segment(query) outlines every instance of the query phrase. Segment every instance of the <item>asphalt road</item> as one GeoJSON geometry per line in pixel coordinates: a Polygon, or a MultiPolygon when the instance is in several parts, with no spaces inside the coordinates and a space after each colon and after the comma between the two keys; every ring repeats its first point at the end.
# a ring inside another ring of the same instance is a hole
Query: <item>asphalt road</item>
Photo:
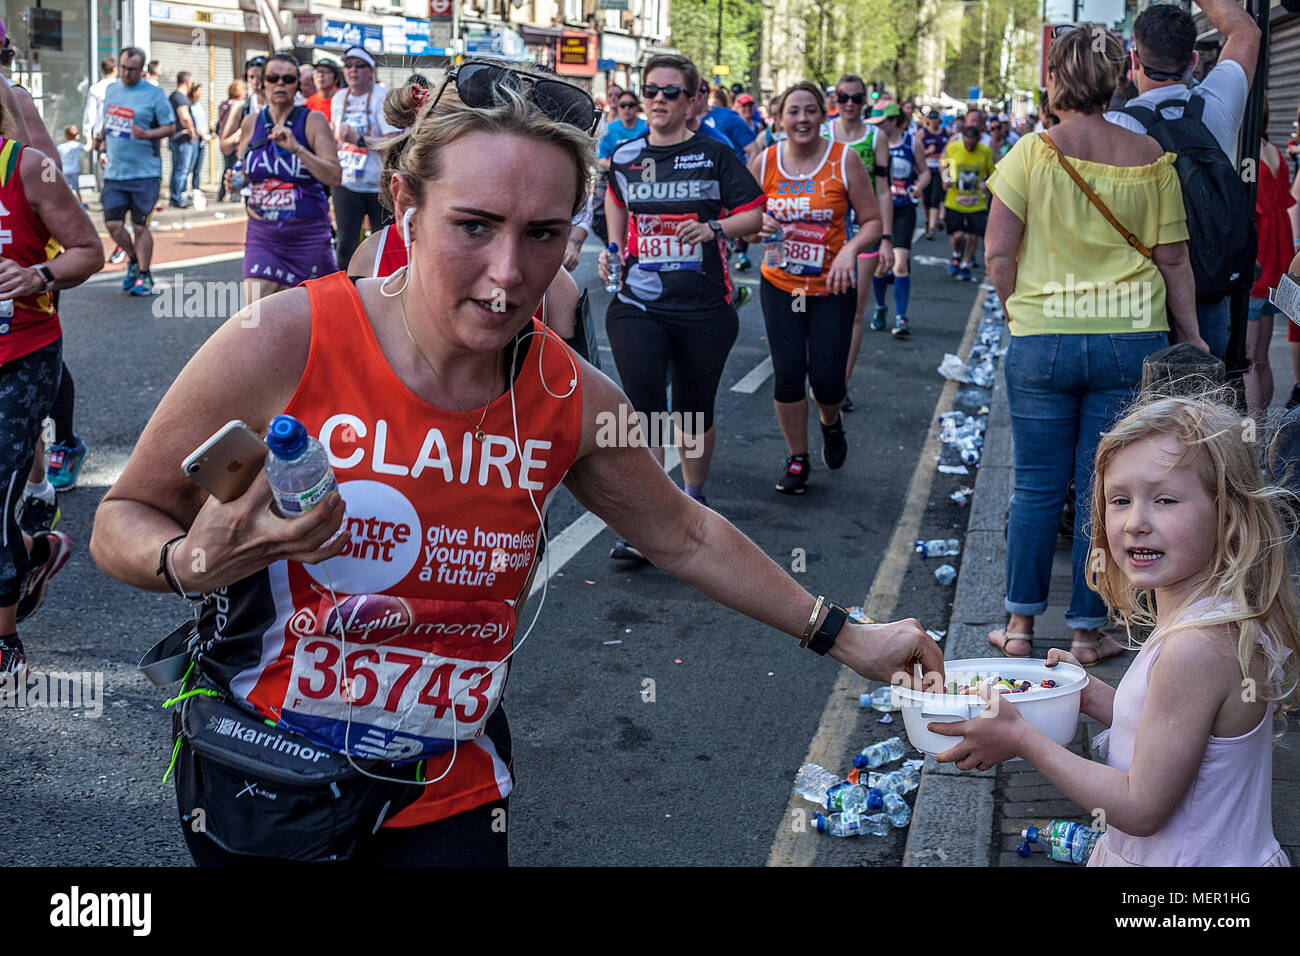
{"type": "MultiPolygon", "coordinates": [[[[605,529],[552,576],[539,620],[516,658],[504,704],[511,722],[517,783],[510,805],[511,860],[515,865],[763,865],[785,817],[792,781],[817,727],[840,665],[799,650],[797,642],[729,611],[654,568],[616,565],[607,556],[614,535],[605,529]]],[[[108,277],[64,294],[65,356],[77,386],[77,430],[90,448],[78,488],[62,497],[63,524],[75,543],[74,558],[52,583],[45,607],[21,628],[33,672],[85,671],[103,675],[102,715],[88,709],[0,709],[0,819],[7,821],[0,865],[187,865],[171,784],[162,782],[172,746],[171,717],[159,707],[165,696],[136,672],[136,662],[149,645],[183,620],[187,611],[174,596],[139,593],[99,573],[87,551],[94,507],[126,459],[150,414],[178,371],[225,316],[170,318],[154,315],[155,300],[131,299],[108,277]]],[[[740,335],[726,367],[718,400],[719,442],[707,491],[710,503],[787,569],[801,548],[807,568],[797,575],[807,589],[847,604],[862,604],[898,518],[918,456],[934,456],[938,446],[926,433],[943,381],[934,371],[945,352],[958,350],[976,288],[950,279],[942,264],[914,266],[910,340],[868,331],[851,389],[858,411],[845,417],[850,446],[847,466],[830,474],[815,456],[809,493],[793,499],[772,490],[787,455],[772,412],[770,378],[751,395],[730,388],[768,356],[757,298],[742,310],[740,335]]],[[[916,615],[927,627],[945,627],[952,588],[939,586],[919,559],[908,570],[898,616],[916,615]]],[[[819,836],[817,863],[898,864],[906,831],[888,837],[841,841],[819,836]]],[[[924,528],[928,535],[961,528],[965,515],[945,500],[960,480],[936,480],[924,528]]],[[[605,370],[615,374],[602,329],[608,297],[594,274],[594,253],[586,253],[575,278],[591,287],[605,370]]],[[[182,269],[186,281],[238,282],[238,260],[182,269]]],[[[564,491],[550,510],[552,540],[584,513],[564,491]]],[[[851,743],[854,750],[903,729],[879,725],[868,712],[851,743]]],[[[945,256],[943,236],[916,249],[922,255],[945,256]]],[[[530,622],[539,602],[533,599],[520,616],[530,622]]],[[[172,279],[172,270],[157,268],[157,280],[172,279]]],[[[756,271],[741,279],[757,287],[756,271]]]]}

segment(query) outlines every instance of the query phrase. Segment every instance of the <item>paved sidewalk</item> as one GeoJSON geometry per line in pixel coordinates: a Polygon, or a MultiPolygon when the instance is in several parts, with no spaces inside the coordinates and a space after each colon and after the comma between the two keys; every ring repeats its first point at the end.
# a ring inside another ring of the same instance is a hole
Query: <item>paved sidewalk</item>
{"type": "MultiPolygon", "coordinates": [[[[1022,829],[1054,818],[1090,822],[1090,815],[1069,800],[1031,766],[1019,760],[982,772],[962,772],[927,757],[904,859],[904,866],[1063,866],[1036,852],[1023,859],[1015,854],[1022,829]]],[[[1013,454],[1004,378],[999,365],[960,569],[945,655],[949,661],[998,655],[987,643],[988,630],[1005,625],[1005,522],[1013,485],[1013,454]]],[[[1300,858],[1300,723],[1292,713],[1287,736],[1273,749],[1273,830],[1293,862],[1300,858]]],[[[1052,646],[1068,649],[1070,641],[1063,614],[1070,597],[1070,541],[1060,538],[1054,561],[1048,611],[1036,620],[1033,658],[1044,658],[1052,646]]],[[[1278,383],[1273,408],[1275,412],[1291,391],[1284,331],[1275,332],[1271,350],[1278,383]]],[[[1135,651],[1091,668],[1088,673],[1114,686],[1119,683],[1135,651]]],[[[1089,740],[1103,728],[1081,714],[1079,730],[1069,749],[1089,756],[1089,740]]]]}
{"type": "MultiPolygon", "coordinates": [[[[203,188],[207,206],[202,212],[192,208],[183,210],[167,206],[165,197],[159,201],[166,207],[155,211],[150,218],[150,229],[154,239],[153,266],[160,266],[172,262],[241,251],[244,247],[246,212],[242,202],[216,202],[216,186],[203,188]]],[[[88,200],[88,212],[103,244],[106,258],[117,246],[105,229],[102,208],[96,195],[88,200]]],[[[117,264],[105,264],[104,272],[125,271],[127,265],[124,261],[117,264]]]]}

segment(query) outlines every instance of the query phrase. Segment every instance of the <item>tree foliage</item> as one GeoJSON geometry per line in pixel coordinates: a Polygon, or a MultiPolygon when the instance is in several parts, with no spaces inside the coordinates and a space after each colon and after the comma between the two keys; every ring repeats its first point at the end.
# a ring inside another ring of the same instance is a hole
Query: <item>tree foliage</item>
{"type": "Polygon", "coordinates": [[[704,76],[711,78],[713,65],[719,62],[731,68],[727,83],[738,82],[748,86],[748,78],[757,71],[761,54],[760,45],[762,5],[748,0],[722,0],[721,61],[717,60],[719,0],[672,0],[670,8],[670,44],[693,60],[704,76]]]}

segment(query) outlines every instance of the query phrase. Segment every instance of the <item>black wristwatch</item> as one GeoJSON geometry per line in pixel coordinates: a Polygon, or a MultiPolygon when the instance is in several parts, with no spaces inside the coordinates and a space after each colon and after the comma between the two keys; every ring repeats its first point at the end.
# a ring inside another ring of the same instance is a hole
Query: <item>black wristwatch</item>
{"type": "Polygon", "coordinates": [[[40,275],[45,284],[43,291],[49,293],[57,280],[47,265],[40,264],[29,267],[40,275]]]}
{"type": "Polygon", "coordinates": [[[893,242],[893,237],[892,233],[882,233],[879,241],[887,241],[893,242]]]}
{"type": "Polygon", "coordinates": [[[820,655],[824,656],[833,646],[848,617],[848,612],[842,607],[833,603],[827,603],[828,613],[822,624],[813,635],[808,645],[809,649],[820,655]]]}
{"type": "Polygon", "coordinates": [[[717,239],[724,241],[727,239],[726,235],[723,229],[716,220],[710,219],[707,224],[714,234],[717,239]]]}

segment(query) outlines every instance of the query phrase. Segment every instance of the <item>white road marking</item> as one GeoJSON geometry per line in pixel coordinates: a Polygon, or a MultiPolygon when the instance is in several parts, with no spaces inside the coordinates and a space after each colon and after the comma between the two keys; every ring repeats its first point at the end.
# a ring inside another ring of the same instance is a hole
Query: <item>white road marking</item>
{"type": "Polygon", "coordinates": [[[773,373],[773,362],[770,355],[749,372],[730,389],[733,391],[748,394],[755,393],[773,373]]]}

